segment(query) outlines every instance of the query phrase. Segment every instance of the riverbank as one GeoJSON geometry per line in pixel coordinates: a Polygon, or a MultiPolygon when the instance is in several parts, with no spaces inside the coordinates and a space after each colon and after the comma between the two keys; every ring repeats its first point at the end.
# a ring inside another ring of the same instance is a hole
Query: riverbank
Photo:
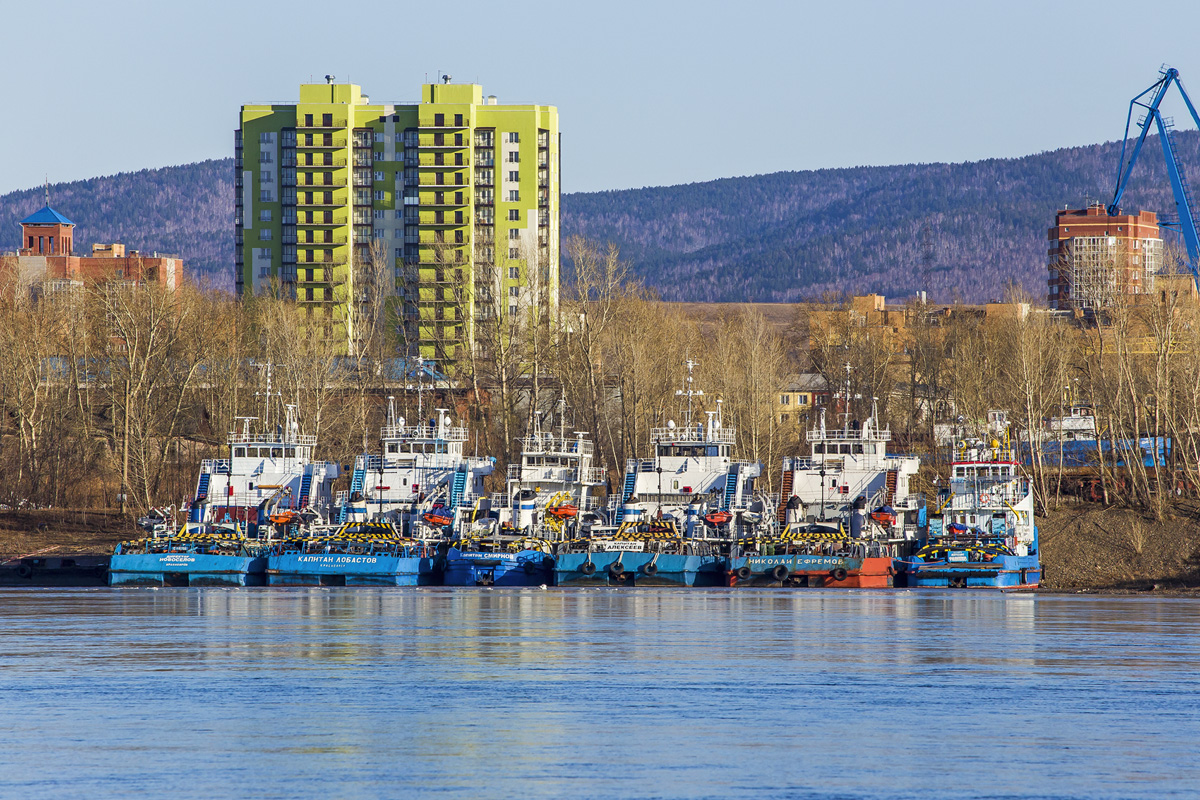
{"type": "Polygon", "coordinates": [[[119,542],[134,537],[138,531],[132,521],[113,510],[85,510],[53,509],[32,511],[12,510],[0,512],[0,562],[22,557],[43,556],[108,555],[119,542]]]}

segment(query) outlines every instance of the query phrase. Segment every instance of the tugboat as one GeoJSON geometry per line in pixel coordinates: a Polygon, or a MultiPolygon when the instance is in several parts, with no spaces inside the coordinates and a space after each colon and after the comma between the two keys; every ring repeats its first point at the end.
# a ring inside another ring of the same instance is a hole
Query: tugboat
{"type": "Polygon", "coordinates": [[[782,470],[782,492],[776,516],[783,528],[780,536],[739,541],[742,558],[733,563],[733,572],[737,582],[794,586],[867,588],[894,586],[894,559],[909,554],[918,542],[926,521],[924,496],[909,493],[910,478],[919,471],[920,461],[917,457],[889,455],[890,430],[879,423],[877,405],[873,402],[870,417],[860,422],[849,420],[849,378],[844,398],[845,416],[841,429],[828,429],[825,420],[825,409],[821,409],[818,424],[806,432],[811,452],[806,458],[784,458],[782,470]]]}
{"type": "Polygon", "coordinates": [[[403,537],[390,522],[350,522],[327,534],[294,537],[273,546],[266,569],[267,581],[271,586],[404,586],[437,585],[439,581],[436,550],[432,545],[403,537]]]}
{"type": "Polygon", "coordinates": [[[147,517],[147,538],[120,543],[112,556],[109,568],[109,585],[193,586],[204,585],[263,585],[270,543],[297,532],[303,525],[319,523],[328,512],[332,483],[338,474],[337,464],[311,460],[316,437],[301,434],[294,406],[286,406],[285,424],[270,430],[270,373],[268,368],[263,431],[252,431],[253,417],[241,417],[242,431],[229,434],[230,458],[203,460],[195,494],[184,524],[176,533],[173,524],[168,527],[161,515],[147,517]]]}
{"type": "Polygon", "coordinates": [[[541,428],[541,414],[535,415],[532,432],[520,439],[520,462],[508,466],[506,491],[492,496],[490,513],[469,524],[463,537],[447,554],[446,585],[496,585],[523,586],[552,585],[555,579],[553,550],[607,520],[598,492],[605,482],[605,468],[593,466],[594,446],[583,431],[567,434],[565,397],[558,402],[558,433],[541,428]]]}
{"type": "Polygon", "coordinates": [[[447,531],[472,519],[479,513],[478,503],[484,496],[484,478],[494,470],[494,459],[463,456],[463,446],[469,436],[466,428],[452,425],[447,408],[438,408],[436,418],[410,425],[396,415],[393,397],[389,397],[386,423],[381,430],[381,453],[358,455],[348,492],[339,493],[337,522],[389,521],[405,536],[421,539],[439,539],[447,531]]]}
{"type": "Polygon", "coordinates": [[[957,443],[948,487],[941,492],[939,513],[930,517],[928,538],[914,556],[896,563],[906,571],[908,586],[964,588],[975,587],[1009,590],[1037,588],[1041,575],[1031,482],[1020,474],[1020,464],[1008,441],[967,439],[957,443]]]}
{"type": "Polygon", "coordinates": [[[706,411],[707,423],[693,422],[693,403],[705,393],[692,387],[695,362],[689,359],[683,388],[675,393],[687,399],[683,426],[670,422],[651,431],[654,458],[627,461],[621,494],[610,498],[611,525],[592,526],[587,535],[561,544],[555,570],[557,585],[577,583],[622,586],[709,586],[726,585],[731,543],[739,537],[768,532],[775,523],[770,511],[775,505],[754,493],[754,482],[761,472],[761,464],[734,460],[735,429],[723,425],[720,399],[715,410],[706,411]]]}

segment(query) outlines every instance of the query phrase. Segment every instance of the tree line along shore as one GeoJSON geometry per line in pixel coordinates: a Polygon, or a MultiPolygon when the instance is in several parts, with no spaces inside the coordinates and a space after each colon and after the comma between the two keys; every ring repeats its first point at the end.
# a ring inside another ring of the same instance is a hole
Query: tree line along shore
{"type": "MultiPolygon", "coordinates": [[[[571,280],[564,285],[556,315],[534,315],[503,327],[481,325],[475,350],[446,368],[453,380],[429,382],[419,391],[385,303],[358,319],[359,341],[346,342],[313,324],[288,300],[265,295],[244,300],[188,285],[172,293],[153,286],[94,286],[42,297],[9,285],[0,294],[0,501],[8,509],[65,508],[100,512],[124,495],[128,515],[184,502],[192,495],[201,459],[222,457],[238,416],[260,416],[265,388],[261,365],[270,364],[273,403],[295,405],[305,432],[318,436],[321,457],[344,464],[376,446],[389,395],[408,419],[444,406],[471,432],[466,451],[497,457],[500,477],[536,413],[556,427],[562,398],[569,428],[588,431],[615,484],[627,459],[645,454],[651,428],[680,417],[679,397],[687,359],[696,360],[695,381],[710,402],[720,397],[727,422],[736,427],[738,456],[763,462],[762,490],[778,491],[781,457],[805,453],[804,432],[822,410],[814,406],[780,414],[780,390],[798,373],[820,374],[835,399],[824,410],[832,423],[866,417],[873,402],[893,432],[896,449],[926,456],[922,485],[930,491],[947,462],[934,437],[940,420],[984,421],[989,410],[1004,409],[1012,430],[1035,430],[1074,402],[1093,408],[1101,437],[1114,441],[1159,436],[1172,440],[1170,467],[1098,463],[1089,468],[1100,506],[1130,510],[1158,530],[1169,520],[1186,520],[1200,480],[1200,315],[1194,303],[1171,295],[1114,307],[1097,320],[1053,314],[1015,293],[1001,309],[908,302],[880,315],[840,296],[794,306],[790,315],[752,305],[709,308],[663,302],[634,279],[616,249],[576,239],[567,244],[571,280]]],[[[1072,514],[1079,503],[1066,474],[1035,452],[1029,467],[1040,515],[1072,514]]]]}

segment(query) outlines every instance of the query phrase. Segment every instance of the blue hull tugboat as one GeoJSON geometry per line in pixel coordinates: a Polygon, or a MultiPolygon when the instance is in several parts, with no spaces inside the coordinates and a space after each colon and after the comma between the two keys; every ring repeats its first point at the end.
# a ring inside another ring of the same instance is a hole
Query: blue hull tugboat
{"type": "Polygon", "coordinates": [[[549,585],[554,581],[554,558],[542,549],[524,549],[517,551],[488,552],[475,549],[461,550],[457,547],[451,547],[445,556],[444,569],[444,586],[499,586],[522,587],[549,585]]]}
{"type": "Polygon", "coordinates": [[[176,534],[173,514],[158,511],[138,522],[150,536],[118,545],[109,563],[109,585],[178,586],[251,586],[264,584],[268,550],[271,544],[317,520],[328,511],[332,482],[339,472],[336,464],[312,460],[316,437],[301,434],[294,406],[287,406],[284,424],[272,429],[269,369],[262,431],[252,430],[253,417],[242,417],[242,430],[228,434],[229,458],[202,461],[196,489],[183,529],[176,534]]]}
{"type": "Polygon", "coordinates": [[[620,493],[610,496],[610,525],[592,525],[577,538],[561,543],[557,554],[556,579],[558,584],[587,583],[620,586],[727,586],[729,560],[734,543],[742,537],[764,535],[775,528],[774,510],[779,502],[755,491],[755,482],[761,473],[761,463],[735,460],[736,431],[723,423],[721,399],[716,400],[715,409],[704,411],[707,422],[693,422],[694,403],[703,401],[705,392],[693,388],[692,370],[697,365],[689,359],[683,387],[675,393],[686,400],[682,426],[669,419],[666,426],[650,430],[654,458],[628,460],[620,493]]]}
{"type": "Polygon", "coordinates": [[[112,586],[162,586],[166,587],[209,586],[264,586],[267,559],[259,541],[246,539],[236,532],[219,530],[212,532],[186,533],[160,538],[150,537],[118,544],[110,561],[108,582],[112,586]]]}
{"type": "Polygon", "coordinates": [[[423,543],[400,537],[390,523],[347,523],[332,534],[290,539],[274,547],[267,560],[266,575],[269,586],[406,586],[439,585],[441,577],[436,568],[436,549],[423,543]]]}
{"type": "Polygon", "coordinates": [[[959,441],[951,468],[949,488],[942,493],[940,514],[929,518],[928,538],[914,556],[896,563],[909,587],[998,588],[1003,590],[1034,589],[1039,585],[1041,574],[1031,481],[1019,474],[1019,462],[1009,446],[994,438],[989,444],[976,439],[959,441]]]}

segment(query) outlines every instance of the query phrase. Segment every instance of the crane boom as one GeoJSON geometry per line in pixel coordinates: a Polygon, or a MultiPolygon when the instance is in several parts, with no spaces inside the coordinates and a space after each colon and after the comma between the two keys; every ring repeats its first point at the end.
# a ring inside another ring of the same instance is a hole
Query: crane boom
{"type": "Polygon", "coordinates": [[[1178,89],[1194,122],[1200,128],[1200,118],[1180,80],[1178,70],[1165,66],[1160,71],[1161,76],[1158,81],[1130,101],[1113,199],[1107,210],[1108,215],[1120,215],[1120,203],[1143,145],[1153,123],[1159,135],[1175,202],[1179,229],[1183,237],[1188,254],[1188,266],[1200,291],[1200,237],[1197,233],[1195,207],[1190,189],[1174,140],[1172,121],[1162,116],[1160,105],[1172,85],[1178,89]],[[1135,143],[1129,148],[1130,132],[1135,108],[1145,109],[1145,115],[1135,123],[1141,130],[1135,143]],[[1126,161],[1127,149],[1130,155],[1126,161]]]}

